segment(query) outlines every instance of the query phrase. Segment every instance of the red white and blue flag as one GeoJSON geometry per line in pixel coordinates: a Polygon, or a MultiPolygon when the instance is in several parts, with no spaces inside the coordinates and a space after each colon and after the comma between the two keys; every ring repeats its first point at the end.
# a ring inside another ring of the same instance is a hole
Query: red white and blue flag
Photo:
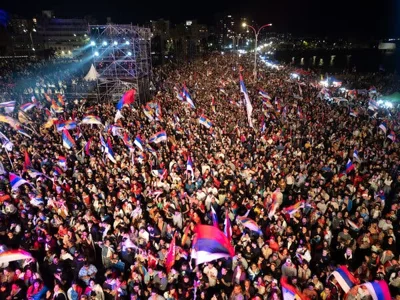
{"type": "Polygon", "coordinates": [[[249,126],[253,128],[253,125],[251,117],[252,115],[253,108],[251,103],[249,97],[247,90],[244,83],[242,75],[240,73],[240,90],[244,95],[244,103],[246,108],[248,120],[249,126]]]}
{"type": "Polygon", "coordinates": [[[24,184],[27,184],[31,185],[28,181],[20,177],[13,173],[9,173],[9,180],[11,187],[12,190],[14,190],[18,188],[20,186],[24,184]]]}
{"type": "Polygon", "coordinates": [[[159,143],[163,141],[167,141],[167,136],[165,131],[163,130],[155,134],[149,139],[149,143],[159,143]]]}
{"type": "Polygon", "coordinates": [[[369,282],[362,284],[362,285],[366,287],[370,294],[373,300],[391,300],[392,298],[387,284],[385,280],[381,280],[379,281],[369,282]]]}
{"type": "Polygon", "coordinates": [[[347,174],[351,172],[355,168],[354,165],[350,159],[349,159],[346,165],[346,172],[347,174]]]}
{"type": "Polygon", "coordinates": [[[129,106],[130,105],[134,102],[135,98],[136,91],[135,89],[131,89],[124,93],[120,100],[119,101],[116,106],[117,110],[121,110],[125,105],[129,106]]]}
{"type": "Polygon", "coordinates": [[[63,129],[62,134],[62,136],[63,146],[67,148],[68,149],[70,149],[76,146],[74,139],[72,138],[67,129],[63,129]]]}
{"type": "Polygon", "coordinates": [[[283,300],[308,300],[308,297],[307,297],[303,294],[295,287],[287,282],[287,278],[283,276],[282,276],[280,281],[282,288],[282,294],[283,300]]]}
{"type": "Polygon", "coordinates": [[[183,98],[185,101],[189,103],[192,108],[195,108],[195,106],[188,90],[186,86],[184,85],[182,92],[183,98]]]}
{"type": "Polygon", "coordinates": [[[219,228],[218,225],[218,218],[216,212],[211,204],[211,215],[214,228],[215,227],[219,228]]]}
{"type": "Polygon", "coordinates": [[[346,266],[341,266],[335,270],[331,275],[335,277],[336,280],[344,291],[346,294],[353,286],[358,284],[358,280],[353,276],[347,268],[346,266]]]}
{"type": "Polygon", "coordinates": [[[225,213],[224,229],[224,233],[228,240],[231,240],[232,233],[232,229],[230,220],[228,210],[226,210],[225,213]]]}
{"type": "Polygon", "coordinates": [[[134,143],[142,152],[143,150],[143,146],[144,144],[142,140],[139,135],[137,135],[134,141],[134,143]]]}
{"type": "Polygon", "coordinates": [[[237,220],[245,227],[251,230],[252,231],[256,232],[261,235],[262,233],[262,232],[257,223],[253,220],[247,217],[243,216],[237,216],[237,220]]]}
{"type": "Polygon", "coordinates": [[[222,231],[217,228],[213,226],[207,225],[197,225],[195,229],[196,236],[193,242],[193,248],[195,251],[196,265],[203,263],[209,262],[217,259],[224,258],[233,257],[235,253],[234,249],[229,240],[222,231]]]}

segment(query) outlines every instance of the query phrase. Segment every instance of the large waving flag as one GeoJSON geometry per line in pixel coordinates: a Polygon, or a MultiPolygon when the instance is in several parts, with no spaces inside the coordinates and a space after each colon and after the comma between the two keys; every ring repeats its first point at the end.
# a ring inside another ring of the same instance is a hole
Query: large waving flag
{"type": "Polygon", "coordinates": [[[80,123],[83,124],[92,124],[103,125],[101,121],[100,117],[92,115],[88,115],[84,117],[80,123]]]}
{"type": "Polygon", "coordinates": [[[189,103],[192,108],[195,108],[195,106],[188,90],[184,84],[184,86],[182,92],[182,93],[184,100],[189,103]]]}
{"type": "Polygon", "coordinates": [[[13,173],[9,173],[9,180],[11,187],[12,190],[14,190],[18,188],[20,186],[24,184],[27,184],[31,185],[28,181],[20,177],[13,173]]]}
{"type": "Polygon", "coordinates": [[[205,225],[197,225],[195,230],[196,236],[193,242],[193,248],[196,252],[196,265],[214,260],[225,257],[232,257],[235,255],[235,251],[227,237],[224,234],[224,233],[217,228],[213,226],[205,225]]]}
{"type": "Polygon", "coordinates": [[[67,129],[63,129],[62,134],[62,136],[63,146],[67,148],[68,149],[70,149],[76,146],[74,139],[72,138],[67,129]]]}
{"type": "Polygon", "coordinates": [[[252,231],[256,232],[261,235],[262,233],[262,232],[257,223],[253,220],[247,217],[243,216],[237,216],[237,220],[245,227],[251,230],[252,231]]]}
{"type": "Polygon", "coordinates": [[[120,110],[124,107],[122,106],[128,105],[128,106],[134,103],[136,91],[135,89],[131,89],[124,93],[120,100],[117,104],[116,106],[117,110],[120,110]]]}
{"type": "Polygon", "coordinates": [[[63,131],[64,129],[71,130],[76,128],[77,126],[76,122],[72,120],[68,120],[64,122],[61,122],[56,125],[57,131],[63,131]]]}
{"type": "Polygon", "coordinates": [[[212,123],[208,118],[203,115],[201,117],[200,115],[199,122],[199,123],[203,125],[207,128],[208,128],[212,127],[212,123]]]}
{"type": "Polygon", "coordinates": [[[370,294],[373,300],[391,300],[392,298],[387,284],[385,280],[381,280],[379,281],[369,282],[362,284],[362,285],[366,287],[370,294]]]}
{"type": "Polygon", "coordinates": [[[3,147],[8,151],[12,151],[14,145],[13,144],[1,131],[0,133],[0,142],[2,143],[2,147],[3,147]]]}
{"type": "Polygon", "coordinates": [[[242,75],[240,73],[240,90],[244,95],[244,101],[247,113],[248,120],[250,128],[251,127],[253,127],[252,119],[251,119],[253,108],[249,98],[247,90],[244,83],[242,75]]]}
{"type": "Polygon", "coordinates": [[[163,130],[155,134],[149,139],[149,143],[159,143],[163,141],[167,141],[167,136],[165,131],[163,130]]]}
{"type": "Polygon", "coordinates": [[[346,294],[354,285],[358,284],[358,280],[350,273],[346,266],[341,266],[338,268],[333,272],[332,272],[331,276],[334,276],[337,281],[346,294]]]}
{"type": "Polygon", "coordinates": [[[280,281],[282,288],[282,292],[283,300],[308,300],[308,297],[307,297],[303,294],[295,287],[287,282],[287,278],[283,276],[282,276],[280,281]]]}

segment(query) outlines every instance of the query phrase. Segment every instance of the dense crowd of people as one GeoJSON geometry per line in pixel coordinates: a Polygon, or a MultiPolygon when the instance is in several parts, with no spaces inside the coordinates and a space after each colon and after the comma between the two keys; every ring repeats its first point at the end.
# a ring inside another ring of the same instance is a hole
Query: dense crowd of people
{"type": "MultiPolygon", "coordinates": [[[[2,261],[0,277],[0,299],[100,299],[283,299],[282,276],[306,299],[343,300],[346,293],[331,273],[339,266],[345,266],[360,283],[383,279],[388,283],[392,297],[398,299],[400,294],[399,223],[400,212],[399,147],[396,139],[386,137],[391,131],[398,133],[398,112],[396,108],[368,109],[370,96],[366,94],[349,97],[350,108],[358,111],[356,115],[349,114],[349,106],[323,99],[318,76],[308,75],[294,80],[290,75],[293,71],[290,67],[272,68],[260,63],[257,79],[253,78],[251,57],[215,54],[207,58],[179,66],[165,66],[154,71],[156,94],[151,102],[159,108],[151,117],[144,111],[149,107],[138,103],[123,107],[118,118],[115,103],[87,103],[66,98],[62,113],[54,112],[43,94],[56,98],[62,85],[49,92],[33,86],[16,93],[10,84],[3,101],[18,100],[20,105],[31,101],[31,96],[35,96],[35,107],[26,112],[31,121],[22,125],[30,129],[31,138],[19,133],[7,123],[0,123],[0,130],[14,145],[11,151],[1,150],[0,205],[0,242],[3,251],[23,249],[33,255],[31,259],[2,261]],[[197,265],[192,246],[196,224],[213,224],[212,211],[216,211],[218,227],[224,232],[227,215],[232,226],[231,242],[235,250],[235,256],[197,265]],[[78,123],[87,115],[99,116],[103,125],[81,124],[69,131],[76,144],[72,149],[66,149],[56,125],[71,120],[78,123]],[[239,85],[239,71],[243,76],[253,108],[253,127],[249,126],[248,118],[239,85]],[[14,190],[10,187],[9,171],[28,181],[14,190]],[[175,259],[171,270],[167,269],[166,262],[172,240],[176,243],[175,259]],[[195,108],[179,98],[183,83],[191,95],[195,108]],[[238,220],[239,215],[255,221],[260,231],[251,230],[238,220]],[[114,151],[115,162],[104,154],[100,134],[114,151]],[[143,140],[143,148],[128,149],[126,137],[143,140]],[[166,131],[167,141],[153,143],[148,139],[161,130],[166,131]],[[213,125],[209,128],[199,123],[199,116],[207,117],[213,125]],[[186,167],[189,157],[193,163],[193,172],[186,167]],[[52,117],[54,126],[42,126],[52,117]],[[387,131],[379,127],[384,120],[387,131]],[[7,99],[10,92],[17,97],[7,99]]],[[[340,92],[333,88],[323,90],[333,95],[340,92]]],[[[33,82],[46,82],[39,75],[33,82]]],[[[18,106],[10,116],[17,118],[18,106]]]]}

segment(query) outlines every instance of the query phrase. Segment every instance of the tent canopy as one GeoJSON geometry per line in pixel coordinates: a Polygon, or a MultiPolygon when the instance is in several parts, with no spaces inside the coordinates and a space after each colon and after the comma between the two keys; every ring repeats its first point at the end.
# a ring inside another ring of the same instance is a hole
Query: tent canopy
{"type": "Polygon", "coordinates": [[[85,81],[93,81],[97,80],[97,79],[99,76],[98,72],[96,70],[93,64],[92,64],[90,69],[86,76],[84,78],[85,81]]]}

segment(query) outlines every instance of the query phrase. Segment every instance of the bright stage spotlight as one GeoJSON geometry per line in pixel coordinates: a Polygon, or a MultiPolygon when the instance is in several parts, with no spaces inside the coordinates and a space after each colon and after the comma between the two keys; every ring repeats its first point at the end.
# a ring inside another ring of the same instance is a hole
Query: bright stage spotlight
{"type": "Polygon", "coordinates": [[[109,45],[108,44],[107,41],[103,41],[102,45],[105,46],[109,45]]]}
{"type": "Polygon", "coordinates": [[[128,54],[128,56],[131,56],[132,54],[133,53],[129,51],[128,54]]]}
{"type": "Polygon", "coordinates": [[[131,43],[128,41],[126,41],[125,44],[128,45],[131,43]]]}
{"type": "Polygon", "coordinates": [[[97,44],[93,41],[91,41],[90,44],[91,46],[95,46],[97,44]]]}
{"type": "Polygon", "coordinates": [[[119,44],[117,43],[119,42],[115,41],[113,43],[115,46],[119,44]]]}
{"type": "Polygon", "coordinates": [[[94,53],[94,57],[95,55],[96,57],[99,56],[99,52],[97,51],[95,51],[94,53]]]}

